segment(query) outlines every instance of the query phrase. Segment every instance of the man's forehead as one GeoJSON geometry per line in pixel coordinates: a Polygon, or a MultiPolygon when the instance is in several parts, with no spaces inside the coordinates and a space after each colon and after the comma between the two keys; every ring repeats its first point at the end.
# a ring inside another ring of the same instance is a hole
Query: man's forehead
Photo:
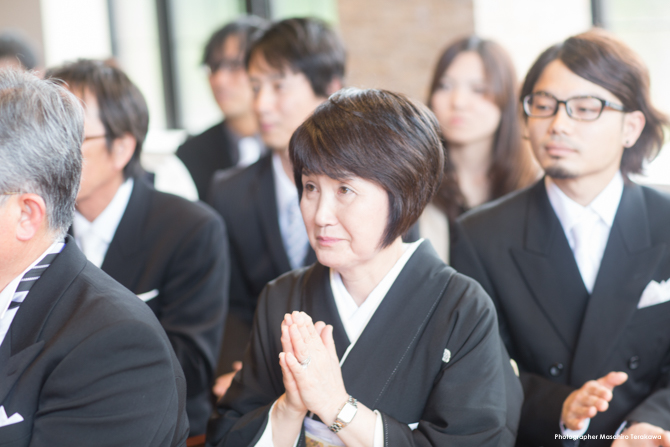
{"type": "Polygon", "coordinates": [[[263,55],[254,54],[249,63],[248,73],[250,78],[275,80],[276,79],[282,79],[291,74],[295,74],[288,63],[283,63],[281,68],[278,68],[269,64],[263,55]]]}
{"type": "Polygon", "coordinates": [[[569,69],[559,58],[549,63],[544,69],[538,78],[533,88],[533,92],[545,92],[550,93],[560,99],[577,96],[595,96],[610,100],[617,100],[616,96],[605,88],[578,75],[569,69]]]}

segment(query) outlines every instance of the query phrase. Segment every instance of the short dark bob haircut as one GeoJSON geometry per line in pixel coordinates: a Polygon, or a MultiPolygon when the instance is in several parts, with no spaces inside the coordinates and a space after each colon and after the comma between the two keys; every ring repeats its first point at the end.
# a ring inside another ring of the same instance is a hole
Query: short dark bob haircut
{"type": "Polygon", "coordinates": [[[292,18],[276,22],[251,44],[247,54],[246,63],[248,69],[251,58],[258,54],[262,56],[269,66],[283,73],[288,69],[296,73],[303,73],[309,81],[315,95],[326,98],[329,94],[329,86],[333,80],[344,78],[346,53],[341,38],[324,21],[314,18],[292,18]]]}
{"type": "Polygon", "coordinates": [[[630,173],[641,173],[644,160],[653,160],[658,154],[664,143],[664,128],[668,126],[668,118],[653,106],[650,99],[650,82],[648,69],[636,53],[626,45],[607,32],[599,29],[595,29],[572,37],[544,51],[535,62],[527,74],[520,93],[520,102],[527,95],[533,92],[534,87],[547,65],[555,60],[560,60],[570,71],[583,78],[606,89],[619,99],[627,112],[640,111],[644,114],[646,121],[643,131],[634,145],[624,150],[620,168],[625,180],[630,173]]]}
{"type": "Polygon", "coordinates": [[[364,90],[350,88],[338,91],[321,105],[294,133],[289,144],[289,154],[293,164],[295,181],[300,198],[303,191],[302,174],[323,175],[336,179],[343,179],[354,176],[374,182],[387,192],[389,200],[389,215],[381,246],[386,247],[403,234],[416,222],[439,186],[443,173],[445,156],[438,123],[432,112],[422,104],[410,100],[403,95],[384,90],[369,89],[364,90]]]}
{"type": "Polygon", "coordinates": [[[147,104],[142,94],[123,71],[114,66],[112,62],[95,60],[80,59],[76,61],[48,70],[46,77],[64,81],[69,89],[79,95],[83,95],[84,91],[89,90],[96,98],[99,109],[99,117],[105,129],[107,148],[111,151],[113,141],[127,133],[133,136],[136,141],[136,145],[133,156],[123,170],[124,178],[135,177],[141,177],[144,173],[140,163],[141,150],[148,131],[149,116],[147,104]]]}

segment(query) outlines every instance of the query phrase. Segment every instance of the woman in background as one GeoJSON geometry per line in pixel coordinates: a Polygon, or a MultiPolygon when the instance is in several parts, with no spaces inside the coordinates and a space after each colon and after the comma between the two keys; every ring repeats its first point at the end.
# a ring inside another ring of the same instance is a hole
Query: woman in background
{"type": "Polygon", "coordinates": [[[448,245],[448,222],[454,220],[465,211],[529,185],[538,178],[538,170],[527,147],[522,143],[517,94],[517,80],[513,64],[504,49],[498,43],[472,36],[456,41],[446,48],[438,60],[431,84],[428,104],[438,119],[443,135],[446,152],[445,175],[432,203],[427,208],[420,222],[422,236],[430,239],[443,260],[447,261],[448,245]]]}

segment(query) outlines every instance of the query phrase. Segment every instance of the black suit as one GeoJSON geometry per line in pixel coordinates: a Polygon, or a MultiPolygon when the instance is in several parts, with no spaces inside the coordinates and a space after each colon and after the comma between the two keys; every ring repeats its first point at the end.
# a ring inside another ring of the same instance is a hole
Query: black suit
{"type": "MultiPolygon", "coordinates": [[[[562,404],[570,392],[582,386],[586,381],[599,378],[612,371],[623,371],[629,374],[628,382],[615,389],[609,409],[593,418],[586,435],[612,435],[624,420],[647,422],[670,430],[670,329],[670,301],[641,309],[636,309],[642,292],[651,280],[661,281],[670,278],[670,197],[651,189],[631,184],[625,186],[592,293],[587,292],[563,229],[550,204],[543,180],[534,186],[509,196],[462,217],[455,226],[451,256],[452,264],[457,270],[478,280],[496,303],[502,336],[512,357],[518,362],[526,396],[519,432],[519,444],[533,446],[559,446],[561,441],[556,439],[562,404]]],[[[611,440],[586,440],[580,446],[610,445],[611,440]]]]}
{"type": "Polygon", "coordinates": [[[0,446],[139,446],[183,446],[188,433],[188,423],[185,412],[185,379],[168,339],[155,317],[139,299],[85,259],[72,239],[68,238],[66,246],[31,289],[16,314],[0,350],[0,402],[9,416],[17,412],[24,418],[23,422],[0,427],[0,446]]]}
{"type": "MultiPolygon", "coordinates": [[[[251,327],[258,297],[264,286],[269,282],[282,274],[291,270],[290,262],[285,250],[279,226],[272,158],[272,154],[268,154],[255,163],[246,168],[231,174],[225,170],[214,177],[210,191],[209,203],[222,215],[227,226],[229,242],[231,267],[230,290],[230,303],[219,364],[219,374],[230,371],[232,361],[241,360],[251,332],[251,327]]],[[[314,252],[310,246],[304,265],[312,264],[316,259],[314,252]]]]}
{"type": "Polygon", "coordinates": [[[220,219],[208,206],[155,190],[143,181],[136,179],[129,202],[100,268],[133,292],[139,295],[156,290],[159,294],[147,302],[166,331],[187,378],[187,408],[191,429],[191,436],[204,433],[211,410],[210,389],[213,382],[227,306],[227,291],[229,274],[228,251],[225,228],[220,219]]]}
{"type": "Polygon", "coordinates": [[[199,198],[204,201],[215,171],[232,167],[236,165],[239,159],[239,151],[235,140],[223,121],[217,124],[200,134],[190,138],[178,148],[176,154],[188,169],[192,177],[198,191],[199,198]]]}

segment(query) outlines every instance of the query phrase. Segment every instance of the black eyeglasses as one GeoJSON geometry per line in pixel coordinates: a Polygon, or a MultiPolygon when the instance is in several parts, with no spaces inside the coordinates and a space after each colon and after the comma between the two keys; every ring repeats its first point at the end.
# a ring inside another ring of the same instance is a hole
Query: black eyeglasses
{"type": "Polygon", "coordinates": [[[616,111],[625,112],[624,106],[610,102],[594,96],[580,96],[569,98],[565,100],[559,100],[551,94],[544,92],[536,92],[528,95],[523,98],[523,108],[525,113],[528,117],[541,118],[553,117],[557,112],[560,104],[564,104],[568,116],[573,119],[581,121],[593,121],[598,119],[606,107],[616,111]]]}

